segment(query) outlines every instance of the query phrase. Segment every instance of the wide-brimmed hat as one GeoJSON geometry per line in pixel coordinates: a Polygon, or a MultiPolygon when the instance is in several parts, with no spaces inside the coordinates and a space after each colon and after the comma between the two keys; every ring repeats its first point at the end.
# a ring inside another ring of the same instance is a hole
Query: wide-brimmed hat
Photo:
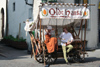
{"type": "Polygon", "coordinates": [[[47,26],[47,29],[51,30],[52,28],[52,26],[47,26]]]}
{"type": "Polygon", "coordinates": [[[26,19],[27,22],[29,22],[29,19],[26,19]]]}

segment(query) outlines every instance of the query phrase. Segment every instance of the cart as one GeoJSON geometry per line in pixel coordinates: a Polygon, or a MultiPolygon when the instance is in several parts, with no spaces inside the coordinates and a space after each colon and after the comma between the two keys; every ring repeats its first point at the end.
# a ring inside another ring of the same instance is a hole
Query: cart
{"type": "MultiPolygon", "coordinates": [[[[37,30],[39,31],[35,33],[35,34],[34,36],[32,32],[29,32],[31,40],[32,47],[32,51],[31,58],[34,54],[34,58],[37,62],[47,64],[51,64],[56,62],[57,58],[63,57],[63,54],[61,46],[58,46],[58,51],[55,50],[53,53],[48,53],[48,51],[44,42],[44,30],[46,26],[46,25],[50,25],[54,27],[55,29],[55,37],[58,37],[58,33],[59,29],[63,27],[63,26],[67,26],[68,27],[70,32],[73,36],[74,40],[72,43],[73,47],[74,47],[67,55],[69,58],[75,62],[79,62],[84,61],[85,57],[86,53],[87,54],[85,50],[87,40],[86,42],[86,33],[87,23],[87,19],[89,19],[89,17],[86,17],[86,15],[87,15],[83,9],[84,13],[83,14],[85,14],[85,17],[84,15],[81,15],[84,17],[79,18],[79,21],[80,20],[78,23],[80,23],[79,28],[79,29],[76,33],[76,29],[74,28],[75,26],[74,27],[75,22],[73,20],[73,23],[69,23],[68,24],[65,20],[69,19],[71,22],[71,19],[76,20],[78,19],[78,18],[77,16],[77,18],[73,16],[75,18],[69,17],[68,18],[68,13],[65,17],[65,15],[58,16],[59,14],[59,13],[55,15],[53,14],[56,13],[57,11],[55,11],[54,10],[58,10],[58,11],[59,12],[61,13],[62,12],[63,14],[63,10],[65,10],[65,11],[69,12],[66,10],[67,9],[65,8],[69,6],[84,6],[82,7],[87,8],[87,6],[91,6],[91,5],[93,6],[94,4],[77,4],[61,3],[41,3],[40,9],[40,13],[38,22],[36,30],[37,30]],[[45,22],[43,26],[42,20],[43,22],[43,20],[41,19],[49,19],[49,21],[47,22],[49,22],[54,19],[56,20],[56,21],[55,25],[52,25],[48,23],[46,24],[45,22]],[[61,26],[58,25],[57,19],[63,19],[62,24],[60,24],[61,26]],[[49,13],[51,13],[52,16],[46,16],[49,15],[46,11],[47,9],[49,13]],[[44,8],[49,6],[47,5],[52,5],[49,7],[49,11],[47,8],[44,8]],[[63,5],[67,6],[63,8],[63,5]],[[64,20],[66,23],[64,24],[63,25],[64,20]],[[61,8],[57,7],[59,5],[61,6],[59,7],[61,8]],[[44,9],[44,13],[43,15],[43,11],[44,9]],[[54,11],[54,12],[52,14],[52,11],[54,11]],[[58,5],[56,7],[55,6],[55,5],[58,5]],[[61,11],[60,9],[62,9],[62,11],[61,11]],[[54,6],[54,9],[53,8],[54,6]]],[[[74,15],[74,14],[75,13],[71,14],[74,15]]],[[[89,15],[89,13],[87,14],[89,15]]]]}

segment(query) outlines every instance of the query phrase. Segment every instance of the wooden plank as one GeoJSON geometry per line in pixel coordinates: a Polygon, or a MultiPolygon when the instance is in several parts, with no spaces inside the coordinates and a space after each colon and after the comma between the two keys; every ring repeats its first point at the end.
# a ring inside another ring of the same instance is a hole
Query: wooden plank
{"type": "Polygon", "coordinates": [[[78,37],[79,37],[81,29],[82,29],[83,19],[81,21],[81,25],[79,30],[78,37]]]}
{"type": "MultiPolygon", "coordinates": [[[[85,27],[84,38],[84,51],[85,53],[85,49],[86,41],[86,33],[87,23],[87,19],[85,19],[85,27]]],[[[84,57],[85,57],[85,56],[84,55],[84,57]]]]}
{"type": "Polygon", "coordinates": [[[38,53],[40,54],[39,49],[36,43],[36,41],[32,33],[31,36],[33,38],[33,42],[34,42],[38,53]]]}
{"type": "MultiPolygon", "coordinates": [[[[83,27],[81,30],[81,41],[83,40],[83,27]]],[[[83,48],[83,42],[81,42],[81,46],[82,50],[83,48]]]]}
{"type": "Polygon", "coordinates": [[[18,36],[18,40],[20,37],[21,27],[21,23],[19,23],[19,29],[18,36]]]}
{"type": "Polygon", "coordinates": [[[75,4],[71,3],[41,3],[42,5],[40,6],[44,6],[45,4],[52,5],[57,5],[64,6],[62,5],[67,6],[65,5],[72,6],[82,6],[86,5],[86,4],[89,6],[95,6],[95,4],[87,4],[87,1],[88,0],[83,0],[83,3],[85,4],[79,4],[73,3],[75,4]]]}
{"type": "MultiPolygon", "coordinates": [[[[34,46],[32,38],[31,40],[32,50],[31,59],[34,53],[34,60],[36,60],[34,49],[34,46]]],[[[31,35],[30,33],[30,37],[31,39],[31,35]]]]}
{"type": "Polygon", "coordinates": [[[40,21],[40,44],[39,42],[40,49],[40,53],[42,49],[41,46],[41,18],[40,21]]]}
{"type": "MultiPolygon", "coordinates": [[[[44,42],[42,44],[43,49],[44,61],[44,65],[46,65],[45,58],[45,54],[44,50],[45,52],[45,47],[44,42]]],[[[43,33],[43,40],[44,40],[44,35],[45,37],[44,32],[44,27],[42,25],[43,33]]]]}
{"type": "Polygon", "coordinates": [[[73,26],[70,28],[72,28],[76,35],[77,37],[77,34],[73,26]]]}
{"type": "MultiPolygon", "coordinates": [[[[87,19],[85,19],[85,27],[84,38],[84,44],[83,47],[84,45],[83,49],[85,53],[86,40],[86,33],[87,23],[87,19]]],[[[84,4],[86,4],[85,6],[87,9],[87,0],[84,0],[84,4]]],[[[83,54],[83,58],[85,58],[85,54],[83,54]]]]}

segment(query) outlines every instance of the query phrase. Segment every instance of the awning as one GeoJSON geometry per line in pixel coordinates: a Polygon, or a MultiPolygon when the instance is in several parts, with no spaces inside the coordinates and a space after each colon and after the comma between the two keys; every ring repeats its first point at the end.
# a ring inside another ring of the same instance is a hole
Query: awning
{"type": "Polygon", "coordinates": [[[65,6],[57,5],[51,5],[47,4],[42,6],[41,5],[40,14],[40,19],[42,19],[42,25],[50,25],[54,26],[55,25],[60,26],[69,25],[67,24],[72,24],[76,25],[80,23],[82,19],[89,19],[90,17],[90,12],[89,8],[87,8],[83,6],[67,6],[63,5],[65,6]]]}
{"type": "Polygon", "coordinates": [[[90,12],[89,8],[87,8],[83,6],[67,6],[69,7],[65,6],[55,5],[54,6],[48,5],[43,5],[45,6],[41,7],[40,12],[40,18],[43,19],[48,19],[46,18],[51,19],[51,18],[54,19],[52,18],[57,19],[89,19],[90,17],[90,12]]]}

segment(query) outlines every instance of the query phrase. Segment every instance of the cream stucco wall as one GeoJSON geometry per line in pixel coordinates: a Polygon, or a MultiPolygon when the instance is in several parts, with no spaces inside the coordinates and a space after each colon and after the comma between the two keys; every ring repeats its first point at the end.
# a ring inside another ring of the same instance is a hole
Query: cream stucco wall
{"type": "Polygon", "coordinates": [[[2,16],[1,11],[3,7],[4,10],[4,34],[6,31],[6,0],[0,0],[0,39],[2,39],[2,16]]]}
{"type": "Polygon", "coordinates": [[[98,7],[99,1],[97,0],[90,0],[90,4],[95,4],[95,6],[91,6],[90,9],[91,13],[90,22],[89,21],[90,25],[90,29],[91,30],[87,31],[87,38],[86,39],[88,40],[88,44],[87,47],[90,48],[96,48],[98,43],[98,7]]]}
{"type": "MultiPolygon", "coordinates": [[[[29,9],[33,7],[32,6],[26,5],[25,0],[9,0],[8,3],[8,18],[9,30],[9,34],[7,35],[11,35],[15,37],[18,35],[19,35],[19,36],[24,38],[25,40],[26,38],[26,41],[28,44],[30,50],[30,37],[28,33],[27,32],[27,36],[26,37],[26,33],[24,29],[25,23],[22,22],[27,20],[26,19],[30,18],[29,17],[29,9]],[[21,25],[20,32],[21,30],[20,35],[19,34],[19,25],[20,23],[21,25]],[[13,11],[13,3],[15,3],[15,11],[13,11]]],[[[32,0],[28,0],[29,3],[32,3],[32,0]]],[[[28,19],[31,21],[32,21],[33,17],[32,19],[28,19]]]]}

